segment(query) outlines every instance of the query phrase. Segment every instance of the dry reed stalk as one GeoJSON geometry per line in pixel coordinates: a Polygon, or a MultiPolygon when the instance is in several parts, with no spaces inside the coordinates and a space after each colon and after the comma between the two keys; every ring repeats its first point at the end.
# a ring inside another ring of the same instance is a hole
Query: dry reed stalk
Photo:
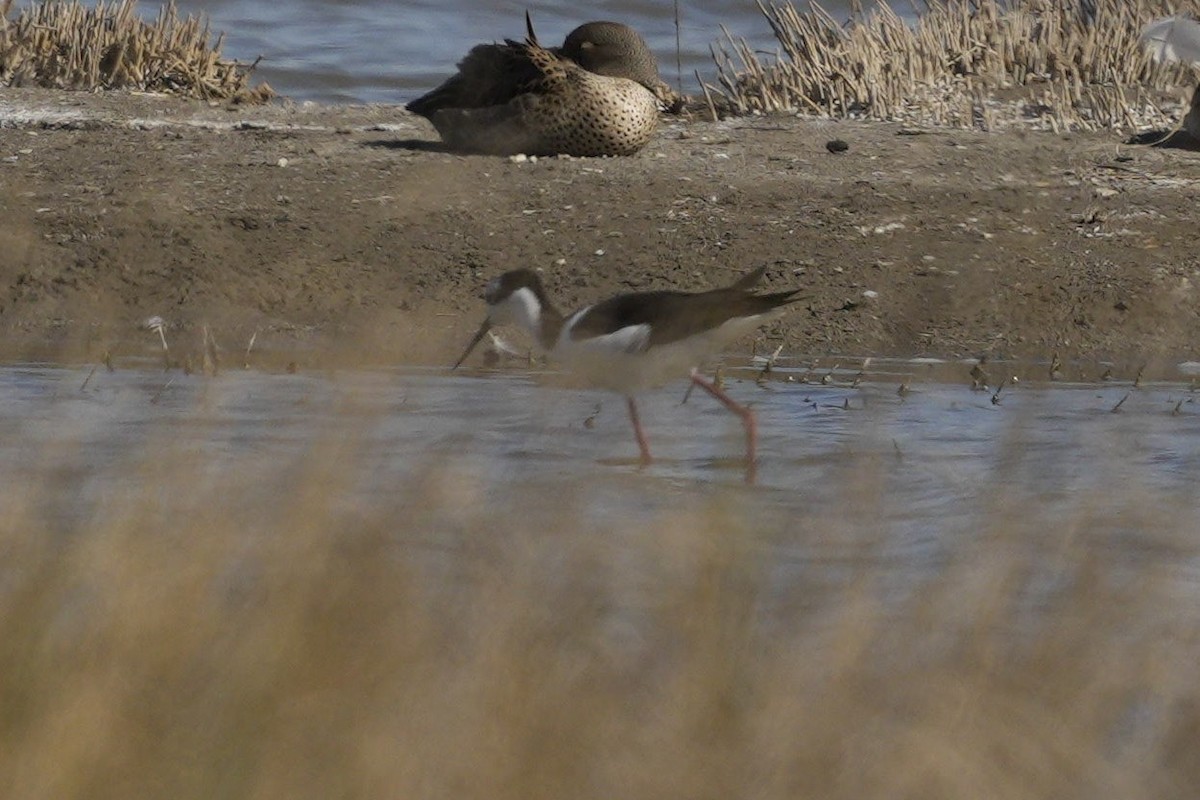
{"type": "MultiPolygon", "coordinates": [[[[1118,87],[1163,93],[1194,82],[1191,70],[1178,64],[1160,64],[1149,58],[1138,39],[1142,25],[1154,17],[1200,9],[1194,0],[1177,7],[1152,0],[1097,0],[1095,17],[1082,13],[1076,0],[929,0],[910,25],[884,1],[869,13],[858,7],[843,26],[817,2],[810,2],[805,13],[792,6],[755,0],[782,50],[772,62],[764,59],[724,31],[726,42],[712,51],[725,97],[734,113],[771,112],[817,109],[833,117],[861,116],[908,121],[946,120],[949,106],[932,98],[954,96],[950,106],[965,107],[980,93],[990,96],[1001,90],[1054,86],[1041,123],[1067,130],[1159,124],[1166,119],[1154,106],[1132,110],[1124,102],[1097,103],[1098,93],[1085,90],[1118,87]]],[[[975,125],[979,114],[949,113],[963,125],[975,125]]],[[[1009,116],[1016,117],[1021,104],[1010,104],[1009,116]]]]}
{"type": "Polygon", "coordinates": [[[268,85],[249,86],[249,75],[254,66],[220,58],[221,35],[211,47],[208,20],[189,16],[181,21],[173,0],[162,6],[152,25],[137,16],[137,0],[101,0],[91,9],[73,0],[66,2],[46,2],[23,9],[15,19],[8,19],[9,2],[0,7],[0,85],[14,86],[29,85],[80,90],[125,89],[165,92],[205,99],[231,99],[241,102],[264,102],[274,94],[268,85]]]}
{"type": "Polygon", "coordinates": [[[712,91],[707,83],[703,81],[698,72],[696,72],[695,76],[702,90],[710,116],[710,121],[717,122],[720,118],[716,106],[713,99],[712,91]]]}

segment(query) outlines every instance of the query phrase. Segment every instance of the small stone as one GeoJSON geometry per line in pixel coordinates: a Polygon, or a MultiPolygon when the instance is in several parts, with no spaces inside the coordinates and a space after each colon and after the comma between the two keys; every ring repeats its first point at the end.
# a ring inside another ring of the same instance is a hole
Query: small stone
{"type": "Polygon", "coordinates": [[[831,153],[836,154],[848,151],[850,145],[842,139],[834,139],[829,141],[825,145],[826,149],[831,153]]]}
{"type": "Polygon", "coordinates": [[[289,163],[288,159],[285,157],[280,157],[276,163],[278,167],[283,168],[287,167],[289,163]]]}

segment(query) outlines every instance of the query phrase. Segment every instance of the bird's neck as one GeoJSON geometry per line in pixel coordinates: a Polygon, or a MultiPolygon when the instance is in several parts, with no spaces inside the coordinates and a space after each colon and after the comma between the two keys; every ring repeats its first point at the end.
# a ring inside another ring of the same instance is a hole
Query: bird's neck
{"type": "Polygon", "coordinates": [[[522,289],[512,295],[511,302],[511,312],[513,322],[527,330],[537,341],[543,350],[549,351],[554,347],[564,322],[564,317],[554,306],[544,292],[527,289],[522,289]]]}

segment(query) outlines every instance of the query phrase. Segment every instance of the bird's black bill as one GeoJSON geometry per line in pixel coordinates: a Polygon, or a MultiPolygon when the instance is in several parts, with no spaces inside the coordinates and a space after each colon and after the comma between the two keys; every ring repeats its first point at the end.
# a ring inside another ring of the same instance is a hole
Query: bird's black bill
{"type": "Polygon", "coordinates": [[[491,328],[491,320],[485,319],[465,350],[453,366],[452,370],[457,369],[467,358],[491,328]]]}

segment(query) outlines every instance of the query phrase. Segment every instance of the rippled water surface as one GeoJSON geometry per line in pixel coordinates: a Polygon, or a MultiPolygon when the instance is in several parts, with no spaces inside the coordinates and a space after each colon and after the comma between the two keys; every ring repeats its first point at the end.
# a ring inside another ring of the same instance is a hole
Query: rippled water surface
{"type": "MultiPolygon", "coordinates": [[[[642,33],[659,59],[664,78],[674,84],[682,73],[684,91],[696,91],[695,70],[711,80],[715,71],[708,47],[722,37],[721,25],[756,48],[776,52],[776,43],[754,2],[705,0],[679,3],[679,66],[676,62],[675,6],[670,2],[638,2],[610,0],[584,5],[556,2],[513,3],[431,2],[391,2],[387,0],[280,0],[268,3],[249,0],[178,0],[181,13],[208,14],[214,31],[225,32],[223,55],[245,62],[263,56],[258,75],[280,92],[295,99],[331,102],[404,102],[433,87],[452,72],[457,61],[476,43],[524,37],[524,11],[530,10],[541,41],[558,44],[569,30],[587,20],[608,19],[629,23],[642,33]]],[[[822,3],[838,18],[846,15],[846,2],[822,3]]],[[[142,1],[144,15],[155,14],[158,4],[142,1]]]]}
{"type": "MultiPolygon", "coordinates": [[[[118,762],[124,796],[286,796],[370,796],[372,786],[480,786],[484,797],[530,758],[598,797],[632,785],[631,797],[671,796],[679,786],[730,785],[731,796],[797,797],[791,779],[762,794],[757,779],[791,760],[840,789],[812,797],[894,797],[896,786],[935,786],[935,796],[965,796],[986,783],[1013,797],[1190,797],[1200,556],[1194,537],[1200,462],[1200,395],[1186,369],[1134,386],[1133,369],[1105,382],[1071,383],[1075,364],[1050,383],[1045,366],[986,365],[1009,380],[998,394],[969,388],[970,363],[871,360],[793,367],[725,369],[728,392],[757,408],[763,441],[757,486],[743,483],[740,421],[679,383],[645,395],[641,411],[659,462],[639,469],[622,401],[528,369],[231,369],[209,378],[130,359],[115,366],[0,365],[0,608],[7,637],[0,687],[21,706],[9,744],[35,771],[36,785],[109,785],[118,762]],[[690,778],[700,765],[735,757],[754,768],[690,778]],[[1148,791],[1107,791],[1110,761],[1148,791]],[[277,791],[274,774],[300,777],[277,791]],[[634,741],[637,761],[615,756],[634,741]],[[184,752],[184,775],[170,759],[184,752]]],[[[500,797],[539,795],[540,776],[500,797]]]]}
{"type": "MultiPolygon", "coordinates": [[[[451,575],[481,542],[454,524],[455,514],[481,515],[554,537],[574,528],[599,531],[617,558],[635,558],[644,534],[679,524],[718,499],[749,527],[767,567],[766,599],[794,596],[798,586],[850,589],[859,575],[872,574],[889,599],[911,596],[953,563],[970,563],[972,548],[1000,530],[1018,563],[1039,564],[1072,541],[1133,572],[1150,566],[1189,597],[1200,591],[1200,559],[1177,526],[1192,517],[1200,492],[1200,395],[1187,375],[1168,383],[1022,384],[994,393],[924,378],[931,365],[877,360],[865,381],[849,370],[778,369],[760,386],[752,369],[725,378],[731,395],[756,407],[762,437],[755,485],[745,484],[740,421],[699,392],[682,405],[685,384],[670,385],[641,399],[641,412],[657,461],[642,469],[623,403],[616,396],[562,386],[559,375],[521,371],[373,370],[302,374],[231,370],[210,379],[142,366],[116,369],[31,365],[0,367],[0,485],[0,513],[91,537],[101,520],[126,519],[149,501],[165,509],[212,508],[227,516],[286,513],[287,507],[332,509],[349,519],[385,519],[410,558],[451,575]],[[312,475],[331,466],[338,485],[321,482],[314,497],[312,475]]],[[[966,364],[940,364],[943,373],[966,374],[966,364]]],[[[1058,584],[1055,569],[1046,569],[1047,591],[1058,584]]]]}
{"type": "Polygon", "coordinates": [[[750,493],[763,512],[837,512],[847,485],[874,471],[889,502],[883,511],[901,546],[954,529],[960,510],[1014,487],[1051,506],[1084,493],[1102,498],[1108,487],[1142,486],[1195,498],[1200,481],[1200,395],[1186,380],[1133,387],[1131,383],[1010,385],[998,397],[960,385],[910,379],[923,365],[878,363],[869,379],[852,386],[854,374],[775,370],[775,379],[759,385],[750,370],[728,380],[731,393],[758,409],[761,438],[757,486],[743,489],[741,425],[736,418],[700,393],[681,404],[686,384],[671,385],[642,397],[640,407],[657,463],[641,470],[623,402],[609,394],[562,387],[553,375],[511,371],[454,373],[434,369],[305,374],[228,371],[213,379],[138,367],[118,370],[32,365],[0,367],[0,479],[30,472],[69,476],[78,499],[118,490],[130,474],[175,448],[201,454],[206,469],[271,474],[290,460],[300,462],[330,442],[354,448],[357,501],[369,503],[436,458],[497,491],[526,484],[569,482],[597,495],[609,512],[634,511],[659,494],[682,496],[723,487],[750,493]],[[897,392],[901,381],[911,386],[905,397],[897,392]]]}

